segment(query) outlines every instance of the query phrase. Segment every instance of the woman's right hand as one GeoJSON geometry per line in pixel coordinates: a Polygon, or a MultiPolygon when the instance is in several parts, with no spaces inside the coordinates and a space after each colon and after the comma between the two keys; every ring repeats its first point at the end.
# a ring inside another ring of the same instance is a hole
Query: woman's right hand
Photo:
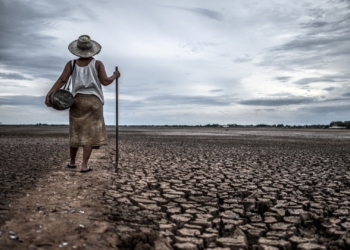
{"type": "Polygon", "coordinates": [[[45,99],[45,103],[47,107],[52,107],[50,100],[50,95],[47,95],[45,99]]]}

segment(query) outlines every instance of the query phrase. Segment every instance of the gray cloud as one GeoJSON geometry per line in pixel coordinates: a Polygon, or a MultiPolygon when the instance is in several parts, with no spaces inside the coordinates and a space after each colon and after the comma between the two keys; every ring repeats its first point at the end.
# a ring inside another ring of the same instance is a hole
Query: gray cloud
{"type": "Polygon", "coordinates": [[[323,27],[327,25],[329,25],[329,23],[324,21],[311,21],[313,22],[305,23],[301,23],[301,26],[304,28],[318,28],[323,27]]]}
{"type": "Polygon", "coordinates": [[[328,88],[325,88],[322,90],[331,91],[338,88],[332,87],[326,87],[328,88]]]}
{"type": "Polygon", "coordinates": [[[287,50],[285,51],[300,50],[304,50],[308,51],[313,50],[318,50],[327,48],[331,47],[335,47],[343,44],[348,41],[349,37],[348,35],[344,35],[343,36],[339,36],[317,37],[313,37],[307,36],[298,38],[290,42],[284,44],[273,49],[272,50],[278,51],[287,50]]]}
{"type": "Polygon", "coordinates": [[[255,109],[256,112],[266,111],[267,112],[272,112],[276,110],[274,109],[255,109]]]}
{"type": "Polygon", "coordinates": [[[280,98],[285,97],[283,98],[288,97],[295,97],[288,92],[279,92],[277,93],[267,95],[269,96],[280,97],[280,98]]]}
{"type": "MultiPolygon", "coordinates": [[[[157,89],[158,88],[150,87],[145,87],[137,85],[129,85],[125,87],[124,86],[120,86],[119,89],[119,93],[122,94],[128,94],[133,93],[133,95],[143,95],[151,93],[156,91],[157,89]]],[[[107,92],[107,89],[104,89],[105,92],[107,92]]]]}
{"type": "Polygon", "coordinates": [[[321,103],[334,102],[344,101],[348,101],[348,99],[346,98],[337,97],[333,98],[330,98],[319,101],[317,102],[321,103]]]}
{"type": "Polygon", "coordinates": [[[49,25],[46,21],[49,16],[49,13],[45,11],[40,12],[35,9],[33,5],[25,2],[20,3],[12,1],[0,1],[0,33],[2,34],[0,37],[0,63],[6,65],[13,70],[23,69],[28,70],[28,68],[39,68],[39,66],[43,66],[50,65],[48,59],[43,64],[41,58],[36,52],[48,47],[54,38],[50,36],[40,35],[37,32],[41,27],[49,25]]]}
{"type": "Polygon", "coordinates": [[[350,110],[350,105],[333,105],[331,106],[324,106],[306,107],[302,109],[305,111],[307,111],[315,113],[332,113],[347,112],[350,110]]]}
{"type": "Polygon", "coordinates": [[[27,88],[27,86],[20,85],[18,84],[10,83],[6,82],[8,83],[1,83],[1,86],[4,87],[11,87],[14,88],[12,87],[21,88],[27,88]]]}
{"type": "MultiPolygon", "coordinates": [[[[272,66],[281,69],[294,71],[297,67],[307,69],[320,69],[329,68],[338,63],[345,65],[349,63],[350,53],[350,45],[348,42],[350,39],[350,18],[349,9],[343,4],[336,1],[332,1],[326,5],[321,3],[319,8],[311,9],[306,9],[306,17],[312,21],[299,23],[301,28],[298,32],[299,34],[286,43],[268,49],[265,54],[263,61],[257,64],[263,66],[272,66]]],[[[341,68],[337,66],[338,72],[341,68]]]]}
{"type": "Polygon", "coordinates": [[[1,73],[0,71],[0,79],[18,80],[31,80],[31,78],[24,77],[23,75],[16,73],[1,73]]]}
{"type": "Polygon", "coordinates": [[[342,94],[342,96],[350,97],[350,92],[342,94]]]}
{"type": "Polygon", "coordinates": [[[16,96],[0,96],[0,106],[10,105],[11,106],[41,106],[46,107],[44,101],[45,103],[45,96],[33,96],[23,95],[20,95],[16,96]]]}
{"type": "MultiPolygon", "coordinates": [[[[217,96],[192,96],[180,95],[164,94],[156,95],[150,96],[141,100],[131,100],[119,99],[120,103],[119,105],[120,109],[125,111],[142,109],[145,110],[155,110],[164,109],[164,107],[168,107],[189,106],[193,105],[197,106],[208,106],[212,107],[219,106],[226,106],[233,105],[236,100],[230,96],[225,95],[217,96]]],[[[107,99],[106,104],[112,106],[112,101],[107,99]]]]}
{"type": "Polygon", "coordinates": [[[207,9],[201,8],[184,8],[184,10],[191,11],[200,15],[202,15],[212,19],[219,20],[219,21],[223,19],[223,17],[221,13],[207,9]]]}
{"type": "MultiPolygon", "coordinates": [[[[55,4],[44,4],[40,2],[16,1],[0,1],[0,64],[5,65],[6,69],[14,71],[19,71],[37,78],[42,78],[46,77],[54,80],[62,70],[67,60],[65,54],[59,55],[55,55],[51,52],[55,49],[54,42],[58,41],[58,38],[48,35],[44,35],[41,31],[45,29],[55,29],[55,18],[64,19],[68,21],[81,22],[76,16],[71,15],[76,3],[65,1],[55,4]]],[[[21,80],[18,75],[11,75],[12,79],[21,80]]],[[[79,8],[87,9],[79,4],[79,8]]],[[[89,13],[93,13],[92,9],[89,13]]]]}
{"type": "Polygon", "coordinates": [[[166,8],[177,9],[186,11],[194,13],[212,19],[219,21],[220,21],[223,19],[223,15],[221,13],[211,10],[204,8],[188,8],[184,7],[168,6],[160,6],[166,8]]]}
{"type": "Polygon", "coordinates": [[[238,102],[238,103],[242,105],[255,106],[285,106],[299,104],[303,104],[310,103],[314,102],[315,99],[310,97],[289,97],[287,98],[280,98],[266,99],[268,98],[254,99],[242,100],[238,102]]]}
{"type": "Polygon", "coordinates": [[[214,90],[210,90],[210,92],[214,93],[221,92],[224,90],[222,89],[212,89],[214,90]]]}
{"type": "Polygon", "coordinates": [[[234,59],[233,61],[236,63],[243,63],[251,61],[253,59],[248,55],[242,55],[244,56],[239,56],[234,59]]]}
{"type": "Polygon", "coordinates": [[[280,77],[275,77],[274,79],[281,82],[286,82],[290,79],[292,78],[288,76],[278,76],[280,77]]]}
{"type": "Polygon", "coordinates": [[[145,101],[146,102],[158,105],[195,105],[216,106],[227,106],[232,104],[234,100],[231,96],[224,95],[218,96],[196,96],[176,95],[156,95],[158,96],[154,96],[146,98],[145,101]]]}
{"type": "Polygon", "coordinates": [[[187,50],[193,52],[202,52],[206,50],[208,46],[209,47],[212,47],[217,45],[216,43],[206,42],[200,42],[196,43],[190,42],[187,41],[187,42],[179,44],[179,47],[187,50]]]}
{"type": "Polygon", "coordinates": [[[300,85],[304,85],[312,83],[321,82],[343,82],[349,79],[350,79],[350,76],[348,75],[329,75],[331,76],[326,76],[310,78],[305,78],[292,82],[295,84],[300,85]]]}
{"type": "MultiPolygon", "coordinates": [[[[139,110],[156,111],[163,110],[166,108],[175,109],[179,107],[194,106],[206,106],[210,107],[227,106],[234,105],[237,100],[229,96],[225,95],[215,96],[190,96],[182,95],[162,94],[150,96],[141,100],[130,100],[119,98],[119,110],[123,112],[130,112],[139,110]]],[[[105,112],[115,112],[115,101],[113,100],[107,99],[104,106],[105,112]]]]}

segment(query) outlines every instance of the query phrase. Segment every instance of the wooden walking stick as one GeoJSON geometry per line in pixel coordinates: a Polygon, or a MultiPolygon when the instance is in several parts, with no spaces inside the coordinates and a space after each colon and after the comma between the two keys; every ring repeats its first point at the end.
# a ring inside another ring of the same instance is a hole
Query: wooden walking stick
{"type": "MultiPolygon", "coordinates": [[[[118,116],[119,112],[118,107],[119,98],[118,97],[118,78],[116,78],[116,153],[115,168],[115,172],[119,171],[118,170],[119,151],[118,139],[118,129],[119,125],[118,116]]],[[[118,67],[116,66],[115,70],[118,71],[118,67]]]]}

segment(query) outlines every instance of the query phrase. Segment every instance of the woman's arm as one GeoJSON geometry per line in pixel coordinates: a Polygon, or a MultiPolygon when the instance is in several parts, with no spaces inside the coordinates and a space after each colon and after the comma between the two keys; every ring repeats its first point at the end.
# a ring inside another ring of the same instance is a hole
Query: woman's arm
{"type": "Polygon", "coordinates": [[[71,74],[72,69],[71,62],[70,60],[65,66],[65,67],[61,75],[58,79],[54,84],[46,96],[45,103],[48,107],[52,107],[51,103],[50,102],[50,98],[51,94],[62,87],[68,80],[71,74]]]}
{"type": "Polygon", "coordinates": [[[115,71],[112,76],[108,77],[106,73],[105,68],[102,62],[97,60],[96,65],[96,67],[98,74],[99,79],[102,85],[106,86],[112,83],[115,79],[120,77],[120,73],[119,71],[115,71]]]}

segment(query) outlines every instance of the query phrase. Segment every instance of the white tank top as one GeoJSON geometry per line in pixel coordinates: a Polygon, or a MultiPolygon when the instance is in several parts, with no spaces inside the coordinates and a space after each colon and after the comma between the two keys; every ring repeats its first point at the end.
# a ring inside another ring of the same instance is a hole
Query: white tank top
{"type": "MultiPolygon", "coordinates": [[[[101,82],[100,81],[98,77],[98,74],[95,65],[97,60],[93,59],[92,60],[87,66],[81,67],[76,64],[75,63],[75,68],[72,74],[72,95],[74,96],[79,93],[80,94],[91,94],[96,95],[101,101],[103,105],[104,103],[104,99],[101,82]]],[[[73,65],[73,59],[72,61],[72,67],[73,65]]]]}

